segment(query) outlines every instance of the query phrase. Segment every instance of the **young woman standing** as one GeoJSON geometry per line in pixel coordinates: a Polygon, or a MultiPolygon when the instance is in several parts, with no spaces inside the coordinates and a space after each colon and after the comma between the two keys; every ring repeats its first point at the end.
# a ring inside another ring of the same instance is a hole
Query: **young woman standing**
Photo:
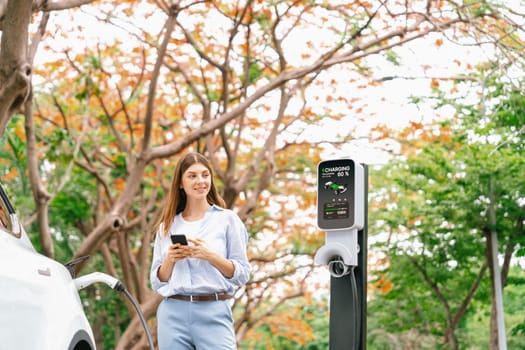
{"type": "Polygon", "coordinates": [[[229,350],[237,348],[230,305],[228,301],[232,296],[236,286],[245,284],[249,280],[250,266],[246,254],[247,232],[240,218],[232,211],[224,208],[225,204],[215,187],[212,169],[207,158],[198,153],[192,152],[182,157],[177,164],[166,204],[157,226],[150,277],[152,288],[164,297],[157,310],[159,350],[176,349],[229,350]],[[172,243],[171,235],[185,235],[188,244],[172,243]]]}

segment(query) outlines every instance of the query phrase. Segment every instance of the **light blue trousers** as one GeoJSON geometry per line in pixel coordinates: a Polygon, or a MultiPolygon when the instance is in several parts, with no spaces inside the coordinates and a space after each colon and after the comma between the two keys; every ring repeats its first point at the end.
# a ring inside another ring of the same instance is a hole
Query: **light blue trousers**
{"type": "Polygon", "coordinates": [[[157,311],[158,333],[158,342],[159,350],[236,350],[236,342],[231,309],[228,300],[191,302],[187,301],[164,298],[160,304],[157,311]]]}

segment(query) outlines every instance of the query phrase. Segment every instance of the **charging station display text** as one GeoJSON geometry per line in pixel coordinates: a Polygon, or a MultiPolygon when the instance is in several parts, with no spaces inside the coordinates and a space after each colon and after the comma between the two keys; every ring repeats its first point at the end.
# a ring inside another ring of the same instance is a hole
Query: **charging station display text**
{"type": "Polygon", "coordinates": [[[354,205],[353,201],[354,195],[354,185],[355,181],[354,177],[355,165],[353,160],[347,159],[337,159],[339,160],[322,161],[318,167],[318,226],[322,229],[343,229],[350,226],[354,219],[354,205]]]}

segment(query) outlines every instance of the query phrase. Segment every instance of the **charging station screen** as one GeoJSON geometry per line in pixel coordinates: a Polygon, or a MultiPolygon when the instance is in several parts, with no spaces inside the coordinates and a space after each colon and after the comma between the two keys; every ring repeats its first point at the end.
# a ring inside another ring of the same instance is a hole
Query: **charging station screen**
{"type": "Polygon", "coordinates": [[[354,187],[355,165],[353,160],[347,159],[340,159],[336,160],[330,160],[319,163],[318,170],[318,182],[317,215],[319,228],[324,229],[343,229],[352,226],[354,221],[354,205],[353,201],[355,188],[354,187]]]}
{"type": "Polygon", "coordinates": [[[327,220],[336,219],[344,219],[349,217],[349,207],[348,203],[325,203],[323,207],[323,219],[327,220]]]}

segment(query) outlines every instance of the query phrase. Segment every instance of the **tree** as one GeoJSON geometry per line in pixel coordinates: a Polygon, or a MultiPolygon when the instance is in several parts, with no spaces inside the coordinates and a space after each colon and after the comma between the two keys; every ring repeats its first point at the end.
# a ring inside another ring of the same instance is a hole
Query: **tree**
{"type": "MultiPolygon", "coordinates": [[[[228,206],[236,209],[248,225],[251,236],[250,256],[256,272],[251,282],[236,295],[237,330],[239,339],[265,319],[265,310],[308,293],[314,267],[310,256],[322,238],[310,224],[314,215],[313,170],[322,150],[301,134],[310,125],[325,126],[329,120],[340,120],[351,110],[359,122],[359,109],[367,102],[347,97],[335,84],[353,85],[356,90],[376,83],[366,59],[379,54],[394,55],[392,49],[433,33],[448,30],[460,37],[467,29],[497,42],[513,28],[513,23],[482,1],[458,7],[442,2],[355,2],[337,5],[305,1],[283,2],[157,1],[18,1],[8,0],[5,10],[0,57],[0,133],[14,113],[24,113],[28,176],[34,198],[40,246],[45,254],[54,257],[57,246],[51,232],[68,228],[74,258],[93,254],[93,263],[80,264],[77,269],[93,268],[101,262],[108,273],[122,277],[124,284],[136,296],[148,318],[152,316],[159,301],[148,289],[149,246],[153,233],[149,228],[158,212],[171,175],[170,165],[189,147],[206,153],[212,161],[228,206]],[[97,22],[97,31],[105,25],[104,35],[89,43],[85,33],[91,29],[77,20],[84,14],[97,22]],[[61,208],[72,208],[65,221],[55,228],[49,214],[61,208]],[[34,66],[38,52],[54,52],[55,59],[34,66]],[[52,22],[57,11],[71,17],[71,21],[52,22]],[[320,33],[323,40],[313,40],[311,33],[320,33]],[[40,23],[29,31],[31,18],[40,23]],[[281,293],[283,279],[289,287],[281,293]],[[265,243],[266,236],[276,239],[265,243]],[[31,31],[30,47],[26,39],[31,31]]],[[[116,348],[140,347],[145,341],[135,316],[120,338],[116,348]]],[[[351,131],[334,137],[337,142],[349,142],[353,136],[351,131]]]]}
{"type": "MultiPolygon", "coordinates": [[[[523,244],[522,224],[524,215],[523,171],[525,164],[521,156],[523,145],[523,120],[518,109],[524,99],[518,98],[514,89],[506,89],[510,82],[501,75],[486,85],[472,85],[492,93],[482,95],[482,103],[472,105],[466,104],[464,95],[458,98],[436,90],[436,111],[445,106],[455,108],[454,120],[434,125],[415,125],[399,136],[405,144],[406,160],[394,162],[391,166],[381,170],[388,180],[386,189],[377,199],[377,220],[390,235],[389,246],[382,246],[388,251],[387,280],[394,285],[384,297],[393,303],[400,303],[399,297],[410,290],[413,300],[408,307],[398,309],[414,311],[397,315],[404,329],[417,327],[421,333],[441,334],[451,350],[459,347],[456,330],[468,312],[474,312],[471,303],[479,289],[478,300],[487,301],[489,285],[492,285],[492,308],[490,349],[497,349],[497,341],[491,245],[491,231],[496,230],[502,248],[500,252],[504,258],[501,269],[504,286],[507,279],[512,257],[521,252],[523,244]],[[488,214],[493,206],[495,210],[496,227],[488,214]],[[488,185],[491,179],[495,184],[491,198],[488,185]],[[435,306],[421,307],[421,303],[435,303],[435,306]],[[487,269],[490,273],[490,280],[485,277],[487,269]],[[493,140],[506,140],[496,144],[493,140]]],[[[393,321],[385,315],[383,321],[393,321]]],[[[378,282],[384,283],[385,275],[378,282]]]]}
{"type": "Polygon", "coordinates": [[[427,147],[417,157],[395,167],[396,170],[386,170],[396,185],[392,186],[390,192],[392,209],[382,215],[380,222],[386,222],[393,234],[398,233],[401,237],[393,236],[385,248],[389,257],[388,272],[390,282],[394,284],[392,291],[386,294],[387,299],[392,300],[392,308],[398,310],[397,321],[392,325],[400,330],[417,328],[421,333],[442,334],[450,349],[458,349],[458,342],[455,331],[476,291],[487,268],[482,262],[483,252],[482,234],[469,234],[474,229],[461,220],[462,215],[470,210],[464,207],[463,199],[461,195],[464,191],[452,179],[458,167],[450,165],[446,155],[454,148],[439,143],[427,147]],[[410,290],[411,299],[402,298],[410,290]],[[434,297],[428,300],[429,294],[434,297]]]}

